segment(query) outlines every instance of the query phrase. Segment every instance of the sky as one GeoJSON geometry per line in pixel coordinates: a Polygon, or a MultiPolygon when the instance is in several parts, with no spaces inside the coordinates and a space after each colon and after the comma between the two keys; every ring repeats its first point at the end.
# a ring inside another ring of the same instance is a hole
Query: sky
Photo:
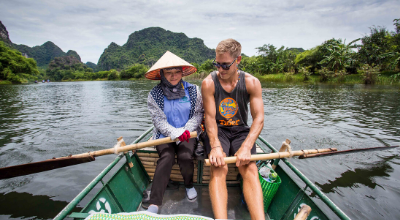
{"type": "Polygon", "coordinates": [[[248,0],[213,1],[205,0],[188,1],[170,0],[67,0],[0,0],[0,20],[8,30],[10,38],[13,43],[27,45],[31,47],[43,44],[48,41],[52,41],[64,51],[75,50],[80,56],[83,62],[89,62],[97,63],[101,55],[112,41],[121,46],[125,44],[130,34],[148,27],[160,27],[173,32],[183,33],[190,38],[201,38],[207,47],[215,48],[220,41],[229,38],[237,39],[242,45],[242,52],[249,56],[257,55],[257,48],[269,43],[279,48],[280,46],[310,49],[332,38],[340,38],[348,42],[364,36],[370,32],[369,28],[373,26],[382,26],[393,32],[393,20],[400,17],[400,0],[394,0],[321,0],[317,1],[307,0],[262,0],[258,1],[248,0]]]}

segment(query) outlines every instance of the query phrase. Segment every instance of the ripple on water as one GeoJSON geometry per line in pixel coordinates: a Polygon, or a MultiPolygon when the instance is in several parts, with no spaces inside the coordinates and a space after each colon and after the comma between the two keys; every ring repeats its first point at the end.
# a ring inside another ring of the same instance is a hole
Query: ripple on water
{"type": "MultiPolygon", "coordinates": [[[[116,82],[74,82],[8,86],[0,86],[0,166],[30,162],[113,147],[118,137],[123,136],[126,143],[131,143],[152,124],[147,109],[147,94],[158,82],[142,81],[120,81],[116,82]]],[[[292,141],[293,150],[336,147],[340,150],[400,144],[400,89],[388,86],[367,87],[363,85],[347,86],[325,85],[294,85],[273,83],[264,85],[263,94],[265,117],[264,129],[261,134],[268,142],[278,148],[287,137],[292,141]]],[[[398,183],[400,182],[399,151],[397,150],[377,151],[300,160],[290,159],[310,180],[316,184],[342,209],[353,219],[400,219],[398,204],[400,200],[398,183]]],[[[92,162],[17,178],[0,181],[0,193],[11,192],[33,195],[24,197],[28,203],[34,204],[38,195],[48,196],[47,208],[56,201],[70,201],[103,169],[116,157],[112,155],[97,158],[92,162]]],[[[35,212],[27,212],[24,216],[14,218],[35,218],[35,212]]],[[[0,209],[0,215],[10,214],[0,209]]]]}

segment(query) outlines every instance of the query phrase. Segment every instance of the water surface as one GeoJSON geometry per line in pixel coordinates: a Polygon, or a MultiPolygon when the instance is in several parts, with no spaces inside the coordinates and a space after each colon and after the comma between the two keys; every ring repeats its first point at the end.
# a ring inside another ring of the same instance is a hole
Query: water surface
{"type": "MultiPolygon", "coordinates": [[[[45,83],[26,85],[5,85],[0,87],[0,167],[9,166],[113,147],[118,137],[123,136],[126,143],[131,143],[151,125],[146,101],[149,90],[157,83],[148,81],[102,81],[100,82],[81,82],[45,83]]],[[[265,117],[264,128],[261,135],[277,149],[286,138],[291,140],[293,149],[325,148],[335,147],[340,150],[395,145],[400,145],[400,88],[391,86],[339,85],[298,85],[263,83],[263,94],[265,117]]],[[[293,163],[352,219],[400,219],[398,204],[400,200],[400,165],[399,148],[393,150],[366,152],[302,160],[289,159],[293,163]]],[[[110,155],[97,158],[92,162],[31,175],[4,180],[0,180],[0,219],[51,219],[70,201],[102,170],[112,161],[115,155],[110,155]]],[[[78,206],[77,211],[85,205],[86,199],[78,206]]]]}

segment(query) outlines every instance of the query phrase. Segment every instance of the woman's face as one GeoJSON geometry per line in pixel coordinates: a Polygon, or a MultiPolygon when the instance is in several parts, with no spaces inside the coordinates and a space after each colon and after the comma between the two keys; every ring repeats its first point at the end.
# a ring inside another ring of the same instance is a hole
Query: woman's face
{"type": "Polygon", "coordinates": [[[181,69],[164,69],[163,72],[166,79],[173,85],[177,85],[179,83],[183,76],[183,73],[181,69]]]}

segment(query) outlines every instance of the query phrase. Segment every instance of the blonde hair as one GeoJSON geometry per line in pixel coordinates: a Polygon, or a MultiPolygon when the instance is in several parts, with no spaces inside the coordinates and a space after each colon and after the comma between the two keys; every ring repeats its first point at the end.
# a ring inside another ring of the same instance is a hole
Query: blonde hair
{"type": "Polygon", "coordinates": [[[232,57],[235,58],[236,58],[241,55],[241,44],[237,41],[233,39],[229,38],[229,39],[224,40],[219,43],[216,48],[216,53],[221,54],[228,52],[229,52],[232,57]]]}

